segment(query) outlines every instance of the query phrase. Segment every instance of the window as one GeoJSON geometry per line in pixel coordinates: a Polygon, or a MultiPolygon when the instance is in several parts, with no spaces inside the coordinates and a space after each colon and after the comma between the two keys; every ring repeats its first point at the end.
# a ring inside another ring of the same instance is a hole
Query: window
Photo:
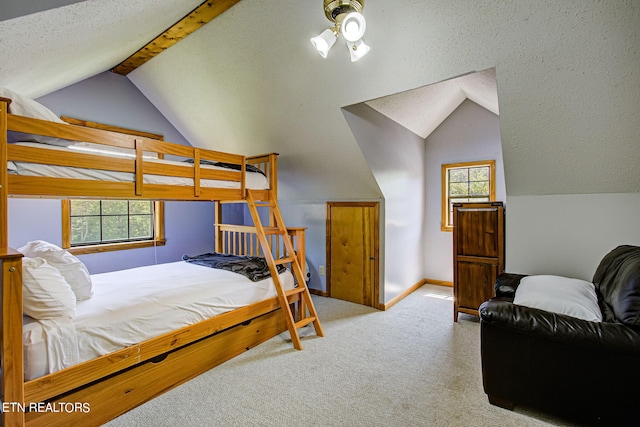
{"type": "Polygon", "coordinates": [[[62,201],[63,233],[63,247],[68,249],[75,254],[101,252],[152,246],[164,244],[164,203],[142,200],[101,200],[73,199],[62,201]]]}
{"type": "Polygon", "coordinates": [[[454,226],[453,221],[453,203],[464,202],[483,202],[495,200],[495,160],[486,161],[450,164],[442,164],[442,222],[441,227],[442,231],[452,231],[454,226]]]}

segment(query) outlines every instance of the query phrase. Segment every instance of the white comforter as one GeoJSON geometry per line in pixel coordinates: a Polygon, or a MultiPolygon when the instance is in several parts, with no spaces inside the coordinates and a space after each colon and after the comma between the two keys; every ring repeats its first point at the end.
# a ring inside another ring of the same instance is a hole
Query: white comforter
{"type": "MultiPolygon", "coordinates": [[[[179,328],[277,295],[271,278],[256,283],[237,273],[205,267],[180,261],[107,273],[92,275],[94,295],[91,299],[78,302],[75,317],[69,321],[41,322],[25,317],[24,333],[25,357],[25,380],[30,380],[74,364],[97,357],[179,328]]],[[[284,289],[290,289],[295,285],[290,271],[280,274],[284,289]]]]}

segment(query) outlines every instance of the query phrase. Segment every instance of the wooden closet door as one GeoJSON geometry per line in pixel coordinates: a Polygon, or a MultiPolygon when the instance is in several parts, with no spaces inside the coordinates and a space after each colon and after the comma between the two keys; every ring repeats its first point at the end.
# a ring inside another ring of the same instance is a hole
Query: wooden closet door
{"type": "Polygon", "coordinates": [[[327,290],[330,297],[341,299],[368,306],[377,307],[379,296],[378,277],[378,207],[378,203],[371,203],[329,202],[327,206],[327,290]]]}

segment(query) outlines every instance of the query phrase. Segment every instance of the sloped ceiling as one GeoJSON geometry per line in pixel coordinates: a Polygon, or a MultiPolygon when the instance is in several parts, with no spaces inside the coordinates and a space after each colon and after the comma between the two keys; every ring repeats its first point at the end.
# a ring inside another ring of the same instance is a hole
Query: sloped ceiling
{"type": "Polygon", "coordinates": [[[84,1],[59,0],[52,2],[17,2],[4,12],[9,15],[28,14],[0,22],[0,84],[34,98],[64,87],[110,69],[116,65],[200,4],[202,0],[133,0],[129,1],[115,0],[92,0],[84,1]],[[52,5],[68,4],[69,5],[50,9],[52,5]]]}
{"type": "Polygon", "coordinates": [[[81,0],[24,0],[20,1],[0,0],[0,21],[3,21],[47,10],[61,7],[80,2],[81,0]]]}
{"type": "MultiPolygon", "coordinates": [[[[194,146],[252,154],[271,150],[281,152],[282,198],[363,199],[380,197],[379,189],[342,115],[341,107],[368,101],[391,116],[402,102],[384,99],[387,95],[414,96],[413,90],[471,72],[495,68],[508,195],[640,192],[640,102],[640,4],[632,0],[613,2],[523,2],[406,0],[398,8],[379,2],[368,2],[364,12],[368,22],[365,38],[372,52],[359,62],[351,63],[343,42],[336,43],[326,60],[317,56],[308,40],[328,26],[320,1],[243,0],[219,17],[127,76],[194,146]]],[[[36,97],[109,69],[199,4],[199,0],[89,0],[71,5],[0,22],[0,84],[36,97]]],[[[422,136],[436,124],[421,111],[404,124],[422,136]]],[[[483,106],[482,102],[469,90],[466,96],[483,106]]]]}
{"type": "Polygon", "coordinates": [[[422,138],[427,138],[464,100],[469,99],[497,115],[499,114],[495,69],[491,69],[483,71],[472,73],[437,83],[368,101],[365,103],[392,120],[400,124],[422,138]]]}

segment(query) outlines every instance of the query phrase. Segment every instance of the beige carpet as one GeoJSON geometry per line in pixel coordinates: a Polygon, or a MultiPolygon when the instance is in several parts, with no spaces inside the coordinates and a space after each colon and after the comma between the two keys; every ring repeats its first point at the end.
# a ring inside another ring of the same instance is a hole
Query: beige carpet
{"type": "Polygon", "coordinates": [[[450,289],[424,286],[386,312],[334,299],[313,297],[327,337],[319,338],[303,329],[303,351],[294,351],[285,333],[112,421],[109,426],[435,426],[520,426],[570,425],[537,413],[504,410],[490,405],[482,389],[479,350],[479,323],[474,316],[461,315],[458,323],[453,323],[450,289]]]}

